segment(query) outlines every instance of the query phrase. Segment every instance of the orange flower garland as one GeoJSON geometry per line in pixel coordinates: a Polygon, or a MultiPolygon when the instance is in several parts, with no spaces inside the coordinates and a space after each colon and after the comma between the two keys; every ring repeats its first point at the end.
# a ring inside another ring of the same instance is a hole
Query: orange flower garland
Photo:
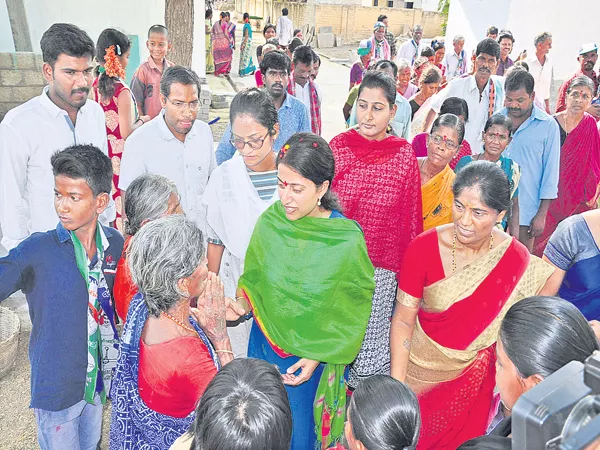
{"type": "Polygon", "coordinates": [[[115,53],[115,45],[112,45],[105,49],[105,56],[104,58],[105,62],[104,66],[105,72],[109,77],[114,78],[114,77],[125,78],[125,71],[121,65],[119,58],[115,53]]]}

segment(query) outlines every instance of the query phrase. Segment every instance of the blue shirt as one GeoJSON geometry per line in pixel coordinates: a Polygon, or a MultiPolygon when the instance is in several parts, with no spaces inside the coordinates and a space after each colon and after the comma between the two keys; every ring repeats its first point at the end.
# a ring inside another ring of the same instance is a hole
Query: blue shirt
{"type": "MultiPolygon", "coordinates": [[[[411,126],[412,112],[409,101],[400,94],[396,93],[395,103],[397,107],[397,110],[393,120],[390,123],[396,135],[405,139],[408,140],[410,136],[411,126]]],[[[349,121],[349,126],[354,127],[357,123],[357,114],[356,116],[357,100],[354,103],[349,121]]]]}
{"type": "MultiPolygon", "coordinates": [[[[303,103],[294,97],[286,93],[286,98],[278,111],[279,125],[279,133],[274,143],[273,151],[278,152],[291,136],[299,132],[311,132],[311,127],[307,108],[303,103]]],[[[228,160],[235,154],[236,150],[230,141],[232,135],[231,130],[231,124],[229,124],[226,129],[216,151],[217,164],[219,165],[228,160]]]]}
{"type": "MultiPolygon", "coordinates": [[[[528,227],[537,212],[542,199],[557,199],[558,187],[560,155],[560,135],[558,123],[550,116],[536,106],[534,106],[530,117],[518,128],[504,154],[518,164],[521,169],[521,178],[519,186],[519,225],[528,227]]],[[[506,107],[500,113],[508,116],[506,107]]]]}
{"type": "MultiPolygon", "coordinates": [[[[87,334],[88,293],[86,284],[76,264],[74,248],[70,233],[59,223],[54,230],[33,234],[10,251],[6,257],[0,259],[0,300],[5,299],[18,290],[22,290],[27,299],[32,328],[29,345],[29,358],[31,365],[31,407],[51,411],[59,411],[72,406],[83,399],[85,386],[88,360],[87,334]]],[[[104,251],[103,272],[109,288],[112,292],[116,268],[123,249],[123,237],[115,229],[102,227],[108,244],[104,251]]]]}

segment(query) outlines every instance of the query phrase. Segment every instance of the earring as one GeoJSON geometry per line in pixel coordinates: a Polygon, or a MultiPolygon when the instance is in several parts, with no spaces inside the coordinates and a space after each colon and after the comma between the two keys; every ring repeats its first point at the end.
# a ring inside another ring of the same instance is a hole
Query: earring
{"type": "Polygon", "coordinates": [[[317,203],[318,206],[321,206],[321,200],[320,197],[317,203]]]}

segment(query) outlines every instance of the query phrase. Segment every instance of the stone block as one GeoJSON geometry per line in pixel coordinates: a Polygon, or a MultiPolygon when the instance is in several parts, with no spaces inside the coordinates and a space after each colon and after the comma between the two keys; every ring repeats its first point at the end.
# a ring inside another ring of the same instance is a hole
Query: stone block
{"type": "Polygon", "coordinates": [[[12,53],[0,53],[0,69],[11,69],[15,67],[12,53]]]}
{"type": "Polygon", "coordinates": [[[321,26],[323,27],[319,27],[319,33],[332,33],[333,31],[333,27],[331,26],[321,26]]]}
{"type": "Polygon", "coordinates": [[[342,47],[344,44],[342,35],[335,35],[335,47],[342,47]]]}
{"type": "Polygon", "coordinates": [[[213,101],[211,104],[211,108],[216,109],[225,109],[229,107],[229,103],[226,101],[221,102],[217,102],[213,101]]]}
{"type": "Polygon", "coordinates": [[[17,69],[9,70],[0,70],[0,86],[18,86],[22,84],[23,78],[23,72],[17,69]]]}
{"type": "Polygon", "coordinates": [[[0,103],[9,103],[13,102],[12,92],[13,88],[12,87],[8,87],[0,86],[0,103]]]}
{"type": "Polygon", "coordinates": [[[35,57],[35,64],[37,68],[41,70],[43,63],[43,58],[41,54],[36,54],[35,57]]]}
{"type": "Polygon", "coordinates": [[[12,91],[11,100],[12,102],[16,102],[23,103],[31,99],[32,98],[40,95],[40,88],[37,86],[20,86],[16,87],[7,88],[12,91]]]}
{"type": "Polygon", "coordinates": [[[23,76],[22,77],[23,81],[23,85],[28,86],[43,86],[46,84],[43,75],[40,70],[32,70],[22,71],[23,76]]]}
{"type": "Polygon", "coordinates": [[[15,54],[17,67],[21,69],[31,69],[35,68],[36,64],[35,54],[30,52],[17,52],[15,54]]]}
{"type": "Polygon", "coordinates": [[[320,48],[330,48],[334,47],[335,39],[334,34],[332,33],[319,33],[317,36],[317,47],[320,48]]]}

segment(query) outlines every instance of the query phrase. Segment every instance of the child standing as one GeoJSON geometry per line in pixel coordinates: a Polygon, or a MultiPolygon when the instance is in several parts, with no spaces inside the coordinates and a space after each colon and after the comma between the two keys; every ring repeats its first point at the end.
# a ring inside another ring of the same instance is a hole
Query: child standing
{"type": "Polygon", "coordinates": [[[110,390],[113,372],[118,354],[118,337],[114,321],[112,294],[116,267],[122,253],[123,238],[117,230],[99,225],[98,216],[108,207],[112,174],[111,161],[102,151],[91,145],[75,145],[52,155],[50,162],[54,177],[54,206],[60,222],[55,229],[31,235],[0,260],[0,302],[21,289],[27,298],[32,326],[29,347],[29,358],[31,362],[31,404],[36,418],[38,440],[41,448],[47,450],[70,448],[95,449],[101,437],[102,409],[110,390]]]}
{"type": "Polygon", "coordinates": [[[96,69],[96,77],[92,85],[94,100],[101,105],[104,111],[108,144],[108,155],[111,159],[113,170],[113,181],[111,194],[115,203],[117,212],[116,219],[116,226],[119,231],[123,231],[122,216],[123,208],[118,184],[121,158],[124,146],[124,140],[138,127],[151,119],[146,115],[137,118],[135,106],[130,89],[124,84],[125,72],[131,51],[130,42],[126,35],[116,29],[106,29],[100,34],[96,48],[96,59],[99,64],[96,69]]]}
{"type": "Polygon", "coordinates": [[[147,61],[140,65],[133,77],[131,84],[132,91],[137,103],[140,114],[147,115],[152,119],[158,115],[162,109],[159,96],[160,90],[160,80],[165,69],[175,64],[166,59],[166,54],[171,48],[168,38],[168,31],[166,27],[162,25],[154,25],[149,30],[146,45],[150,55],[147,61]]]}

